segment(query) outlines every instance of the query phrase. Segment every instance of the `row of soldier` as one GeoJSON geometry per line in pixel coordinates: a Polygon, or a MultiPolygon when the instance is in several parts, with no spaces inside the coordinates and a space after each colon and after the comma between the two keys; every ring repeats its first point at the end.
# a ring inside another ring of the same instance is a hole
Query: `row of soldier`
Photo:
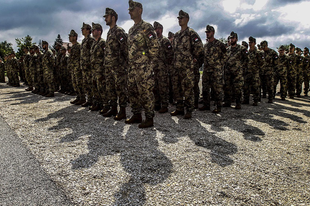
{"type": "Polygon", "coordinates": [[[100,110],[101,115],[108,117],[114,116],[115,121],[125,119],[127,102],[130,102],[133,114],[125,123],[139,123],[140,128],[153,126],[154,109],[161,113],[167,113],[169,100],[176,103],[176,110],[171,112],[171,116],[184,115],[184,119],[191,119],[194,108],[198,108],[199,90],[198,84],[200,77],[199,69],[203,64],[202,87],[203,105],[199,110],[210,110],[212,99],[217,107],[211,112],[220,113],[222,106],[230,107],[232,103],[236,103],[235,109],[241,109],[241,103],[250,104],[250,94],[253,94],[253,106],[257,106],[260,99],[261,89],[264,96],[268,92],[268,102],[272,103],[275,93],[276,84],[280,81],[281,93],[281,99],[285,100],[288,91],[290,98],[294,98],[295,93],[300,96],[301,90],[301,83],[305,84],[305,95],[307,95],[309,87],[309,50],[305,48],[303,58],[300,51],[294,52],[294,45],[290,45],[289,54],[285,54],[283,45],[279,47],[279,54],[268,47],[267,41],[261,42],[259,51],[256,47],[256,38],[249,37],[249,50],[244,46],[237,44],[238,36],[234,31],[230,33],[228,46],[213,37],[215,33],[214,27],[207,25],[206,30],[207,42],[204,46],[198,34],[192,29],[188,27],[189,14],[181,10],[178,19],[181,30],[174,34],[169,33],[169,40],[162,35],[163,26],[155,21],[153,26],[142,20],[143,7],[141,3],[129,0],[129,14],[135,23],[127,35],[122,28],[116,25],[118,15],[113,9],[107,8],[104,16],[106,24],[110,27],[106,41],[101,38],[102,26],[94,23],[90,25],[83,23],[82,32],[84,38],[81,45],[77,42],[78,34],[72,29],[69,35],[69,40],[72,44],[67,57],[65,48],[60,48],[56,60],[46,41],[42,41],[44,52],[40,52],[37,46],[31,47],[29,57],[24,57],[24,63],[29,59],[29,64],[25,63],[28,78],[29,89],[35,88],[33,92],[52,97],[56,88],[71,94],[76,92],[77,98],[70,103],[87,107],[94,111],[100,110]],[[145,120],[142,121],[142,108],[145,112],[145,120]],[[57,76],[62,78],[58,81],[57,76]]]}

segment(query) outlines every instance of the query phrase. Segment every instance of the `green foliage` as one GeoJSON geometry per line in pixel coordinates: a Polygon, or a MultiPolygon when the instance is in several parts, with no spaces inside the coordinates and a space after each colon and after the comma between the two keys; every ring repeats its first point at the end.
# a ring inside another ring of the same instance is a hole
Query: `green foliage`
{"type": "Polygon", "coordinates": [[[4,60],[4,56],[6,56],[6,55],[11,53],[13,51],[12,44],[7,42],[8,41],[4,41],[0,43],[0,55],[3,60],[4,60]]]}
{"type": "Polygon", "coordinates": [[[226,45],[228,42],[227,38],[222,37],[218,39],[220,41],[226,45]]]}
{"type": "Polygon", "coordinates": [[[32,46],[33,45],[32,41],[32,37],[28,35],[26,37],[22,38],[16,38],[15,40],[17,44],[18,50],[16,54],[16,57],[19,58],[20,58],[20,57],[25,55],[24,50],[24,48],[28,48],[32,46]]]}

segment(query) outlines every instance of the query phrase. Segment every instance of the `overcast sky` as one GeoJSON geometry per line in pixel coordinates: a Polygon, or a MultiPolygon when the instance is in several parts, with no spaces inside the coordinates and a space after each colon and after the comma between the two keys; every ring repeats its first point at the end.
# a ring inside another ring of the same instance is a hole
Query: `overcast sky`
{"type": "MultiPolygon", "coordinates": [[[[239,44],[243,40],[248,41],[248,36],[253,36],[257,38],[257,42],[264,40],[268,41],[270,47],[274,49],[282,44],[294,43],[298,47],[304,48],[305,46],[310,47],[310,1],[296,0],[203,0],[151,0],[141,0],[143,7],[143,19],[153,24],[154,21],[158,21],[163,24],[165,37],[169,31],[175,32],[179,30],[177,18],[179,10],[183,10],[189,13],[190,17],[189,26],[198,32],[205,43],[205,27],[209,24],[214,26],[216,30],[215,38],[227,37],[231,31],[238,33],[239,37],[239,44]]],[[[93,22],[103,25],[104,32],[102,36],[105,40],[108,28],[105,24],[103,16],[107,7],[113,8],[119,15],[118,25],[124,28],[127,32],[133,23],[128,13],[128,0],[0,0],[0,42],[5,41],[11,42],[16,50],[15,38],[20,38],[30,35],[37,44],[40,39],[48,41],[52,46],[58,34],[62,36],[63,41],[67,42],[70,30],[73,29],[79,34],[79,42],[83,39],[80,28],[83,22],[90,24],[93,22]]]]}

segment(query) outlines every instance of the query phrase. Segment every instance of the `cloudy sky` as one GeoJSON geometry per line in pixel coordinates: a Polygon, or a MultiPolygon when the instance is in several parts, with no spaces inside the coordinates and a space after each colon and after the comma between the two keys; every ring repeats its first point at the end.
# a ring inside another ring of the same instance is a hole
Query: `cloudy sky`
{"type": "MultiPolygon", "coordinates": [[[[144,8],[143,15],[143,19],[151,23],[158,21],[162,23],[164,27],[164,36],[170,31],[175,32],[179,30],[177,18],[179,10],[183,10],[189,13],[190,17],[189,26],[197,31],[203,40],[205,37],[205,27],[209,24],[214,26],[216,30],[215,38],[227,37],[231,31],[237,32],[239,36],[239,43],[251,36],[256,37],[258,42],[265,40],[269,41],[269,46],[274,49],[280,45],[292,43],[299,47],[310,47],[310,15],[309,11],[310,5],[310,1],[296,0],[196,0],[189,1],[187,0],[140,0],[144,8]]],[[[113,8],[119,15],[118,25],[124,28],[127,32],[133,23],[128,13],[128,0],[0,0],[0,42],[5,40],[12,43],[16,50],[15,38],[21,38],[27,35],[33,36],[33,41],[38,43],[40,39],[45,40],[53,44],[59,33],[64,41],[68,41],[68,34],[72,28],[79,34],[79,41],[83,39],[80,28],[83,22],[90,24],[93,22],[102,24],[104,29],[103,38],[106,38],[108,28],[105,24],[103,16],[106,7],[113,8]]]]}

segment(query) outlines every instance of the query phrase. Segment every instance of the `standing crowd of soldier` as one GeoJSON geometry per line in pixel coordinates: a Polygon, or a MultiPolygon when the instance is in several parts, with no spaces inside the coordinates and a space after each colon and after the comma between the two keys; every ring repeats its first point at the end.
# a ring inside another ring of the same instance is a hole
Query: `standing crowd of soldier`
{"type": "MultiPolygon", "coordinates": [[[[6,57],[5,66],[10,85],[19,86],[18,71],[29,87],[25,90],[48,97],[53,97],[55,91],[76,95],[76,99],[70,103],[87,107],[92,111],[99,111],[104,117],[112,117],[116,120],[124,119],[127,124],[139,123],[139,128],[153,127],[154,110],[163,113],[168,112],[169,102],[175,105],[175,111],[171,112],[172,116],[183,115],[185,120],[192,118],[192,112],[196,109],[202,111],[211,109],[211,101],[214,101],[215,108],[211,112],[216,113],[221,112],[222,107],[229,107],[235,102],[235,109],[241,109],[241,104],[250,104],[250,94],[254,95],[252,106],[257,106],[262,97],[266,98],[268,93],[268,103],[272,103],[275,96],[276,87],[279,81],[281,99],[285,100],[287,93],[291,99],[296,95],[300,97],[303,82],[304,84],[304,95],[307,96],[309,88],[309,49],[305,47],[303,57],[300,49],[290,44],[289,51],[285,52],[284,46],[280,46],[277,52],[268,47],[268,41],[262,41],[256,48],[256,39],[251,36],[248,43],[238,44],[238,34],[232,31],[226,45],[214,37],[215,28],[207,24],[206,29],[207,42],[204,46],[197,32],[188,27],[189,14],[181,10],[178,17],[180,30],[174,34],[170,31],[167,39],[162,35],[163,27],[160,23],[155,21],[153,25],[142,20],[143,7],[141,3],[129,0],[129,14],[134,23],[127,34],[121,27],[117,26],[118,15],[113,9],[107,8],[104,16],[106,24],[109,28],[106,40],[101,37],[103,29],[100,24],[92,23],[92,26],[84,23],[81,29],[84,38],[81,44],[77,42],[78,34],[72,29],[69,35],[69,40],[73,46],[68,47],[68,55],[65,47],[56,44],[56,51],[50,51],[47,41],[42,41],[43,52],[35,45],[24,50],[26,55],[22,58],[22,70],[14,53],[6,57]],[[202,84],[202,100],[203,106],[198,108],[200,93],[199,87],[200,75],[199,70],[203,67],[202,84]],[[133,115],[126,120],[126,106],[129,101],[133,115]],[[145,116],[144,122],[141,114],[144,109],[145,116]]],[[[1,59],[1,67],[0,82],[4,81],[4,67],[1,59]]]]}

